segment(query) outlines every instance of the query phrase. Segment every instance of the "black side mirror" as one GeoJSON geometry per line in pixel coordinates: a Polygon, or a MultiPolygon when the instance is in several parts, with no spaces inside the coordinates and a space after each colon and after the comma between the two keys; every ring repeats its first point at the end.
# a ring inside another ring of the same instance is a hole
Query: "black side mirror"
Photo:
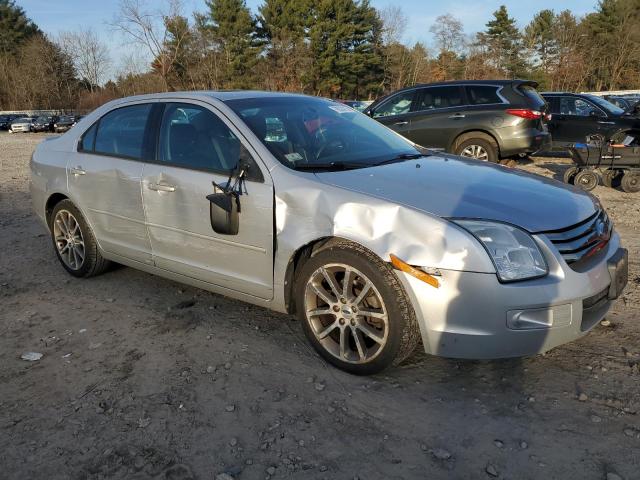
{"type": "Polygon", "coordinates": [[[227,235],[237,235],[239,230],[240,199],[238,193],[222,191],[217,191],[211,194],[206,197],[210,204],[210,220],[212,228],[216,233],[227,235]]]}
{"type": "Polygon", "coordinates": [[[592,110],[589,112],[589,116],[594,117],[595,117],[599,118],[604,116],[602,113],[596,110],[592,110]]]}

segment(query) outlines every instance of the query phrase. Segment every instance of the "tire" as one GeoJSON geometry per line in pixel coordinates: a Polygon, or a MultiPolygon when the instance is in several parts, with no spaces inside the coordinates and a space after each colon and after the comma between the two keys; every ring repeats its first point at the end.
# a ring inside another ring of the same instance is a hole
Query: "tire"
{"type": "Polygon", "coordinates": [[[363,247],[347,241],[340,241],[321,250],[307,260],[296,274],[295,295],[296,311],[304,332],[313,347],[326,361],[343,370],[356,375],[369,375],[379,372],[392,365],[398,365],[411,355],[420,340],[420,334],[414,310],[403,287],[391,266],[363,247]],[[349,286],[345,296],[344,281],[347,269],[351,272],[349,286]],[[332,289],[329,279],[335,282],[332,289]],[[365,311],[373,315],[361,315],[365,311]]]}
{"type": "Polygon", "coordinates": [[[460,136],[455,141],[452,148],[453,153],[457,155],[493,163],[497,163],[499,159],[498,145],[492,137],[486,134],[479,132],[471,132],[460,136]]]}
{"type": "Polygon", "coordinates": [[[55,252],[60,262],[67,272],[76,277],[85,278],[99,275],[109,268],[110,262],[103,258],[94,235],[79,209],[70,200],[66,199],[56,204],[52,211],[50,218],[50,230],[55,252]]]}
{"type": "Polygon", "coordinates": [[[573,184],[577,171],[578,173],[578,168],[576,167],[570,167],[564,172],[563,179],[564,183],[569,184],[573,184]]]}
{"type": "Polygon", "coordinates": [[[599,175],[595,171],[591,170],[582,170],[577,173],[574,179],[574,185],[586,191],[590,191],[594,189],[599,183],[599,175]]]}
{"type": "Polygon", "coordinates": [[[615,188],[620,182],[620,174],[619,170],[607,169],[602,176],[602,182],[604,186],[611,188],[615,188]]]}
{"type": "Polygon", "coordinates": [[[622,190],[628,193],[637,193],[640,189],[640,174],[628,171],[624,173],[621,182],[621,186],[622,190]]]}

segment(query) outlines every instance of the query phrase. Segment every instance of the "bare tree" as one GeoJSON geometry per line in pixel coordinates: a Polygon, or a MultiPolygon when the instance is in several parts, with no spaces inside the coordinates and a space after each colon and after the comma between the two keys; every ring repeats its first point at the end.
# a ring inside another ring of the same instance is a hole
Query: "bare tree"
{"type": "Polygon", "coordinates": [[[101,85],[110,67],[110,59],[107,46],[101,42],[96,33],[91,29],[70,32],[61,32],[58,42],[62,49],[73,61],[76,71],[80,77],[88,83],[89,89],[92,93],[96,87],[101,85]]]}
{"type": "Polygon", "coordinates": [[[440,52],[449,52],[460,53],[465,44],[464,28],[462,22],[451,14],[447,13],[436,18],[435,23],[431,26],[429,30],[434,36],[440,52]]]}
{"type": "Polygon", "coordinates": [[[401,43],[402,37],[406,29],[408,20],[401,7],[388,5],[379,13],[383,23],[383,33],[382,40],[385,45],[389,45],[395,43],[401,43]]]}
{"type": "MultiPolygon", "coordinates": [[[[153,65],[164,81],[165,89],[169,89],[168,78],[176,59],[179,49],[175,48],[171,49],[166,48],[170,36],[167,20],[181,16],[182,6],[180,0],[167,0],[165,11],[157,10],[151,10],[148,6],[148,2],[144,0],[120,0],[119,13],[112,23],[113,27],[127,36],[139,45],[145,48],[152,59],[153,65]]],[[[178,43],[183,39],[172,39],[178,43]]]]}

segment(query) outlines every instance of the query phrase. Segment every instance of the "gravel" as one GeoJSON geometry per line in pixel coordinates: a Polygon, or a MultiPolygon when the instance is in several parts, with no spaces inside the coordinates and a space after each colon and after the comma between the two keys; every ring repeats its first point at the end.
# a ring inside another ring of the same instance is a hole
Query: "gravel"
{"type": "MultiPolygon", "coordinates": [[[[31,213],[28,168],[29,157],[43,134],[8,135],[0,131],[0,429],[3,478],[93,478],[220,478],[266,478],[430,478],[490,478],[494,470],[500,478],[603,478],[603,465],[622,479],[638,478],[640,457],[628,453],[638,449],[640,402],[640,281],[633,281],[608,316],[609,326],[598,325],[582,339],[532,358],[474,362],[429,357],[418,352],[405,364],[372,378],[355,377],[330,367],[309,347],[298,324],[285,316],[127,268],[117,268],[91,280],[72,279],[57,263],[47,232],[31,213]],[[39,362],[22,361],[19,357],[30,350],[44,354],[39,362]],[[588,401],[576,401],[576,390],[588,392],[588,401]]],[[[630,279],[640,279],[640,197],[597,186],[595,193],[607,208],[630,253],[630,279]]],[[[561,174],[568,165],[564,159],[539,158],[521,168],[549,176],[561,174]]]]}

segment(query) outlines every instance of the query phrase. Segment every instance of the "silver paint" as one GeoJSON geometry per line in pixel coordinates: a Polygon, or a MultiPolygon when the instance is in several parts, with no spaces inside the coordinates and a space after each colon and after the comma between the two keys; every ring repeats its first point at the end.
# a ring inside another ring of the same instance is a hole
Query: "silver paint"
{"type": "MultiPolygon", "coordinates": [[[[181,92],[117,99],[92,112],[62,136],[39,144],[32,162],[32,198],[37,215],[45,220],[45,205],[53,193],[68,196],[84,214],[95,234],[105,257],[142,270],[285,313],[291,279],[287,274],[297,250],[326,238],[345,238],[364,246],[387,262],[391,253],[414,266],[439,269],[441,288],[435,289],[406,274],[397,272],[415,308],[426,352],[453,357],[486,358],[534,354],[584,335],[582,299],[600,292],[609,282],[606,261],[621,244],[615,233],[605,252],[582,272],[572,271],[544,235],[534,235],[551,269],[548,277],[506,285],[498,282],[492,262],[477,240],[447,218],[456,217],[488,219],[515,224],[533,233],[570,226],[592,215],[599,205],[593,196],[551,180],[490,164],[443,155],[379,167],[337,172],[319,173],[292,171],[278,162],[235,113],[224,104],[224,99],[277,94],[254,92],[181,92]],[[247,182],[247,194],[242,196],[239,236],[216,235],[209,226],[207,193],[211,193],[211,181],[224,181],[223,175],[78,153],[76,147],[81,134],[101,116],[115,107],[137,103],[177,100],[206,106],[230,126],[260,165],[265,183],[247,182]],[[570,325],[515,332],[507,327],[507,311],[549,308],[558,305],[571,305],[570,325]],[[158,183],[176,187],[171,191],[153,189],[158,183]],[[85,175],[72,173],[74,168],[86,171],[85,175]]],[[[609,303],[590,316],[597,321],[605,315],[609,303]]]]}

